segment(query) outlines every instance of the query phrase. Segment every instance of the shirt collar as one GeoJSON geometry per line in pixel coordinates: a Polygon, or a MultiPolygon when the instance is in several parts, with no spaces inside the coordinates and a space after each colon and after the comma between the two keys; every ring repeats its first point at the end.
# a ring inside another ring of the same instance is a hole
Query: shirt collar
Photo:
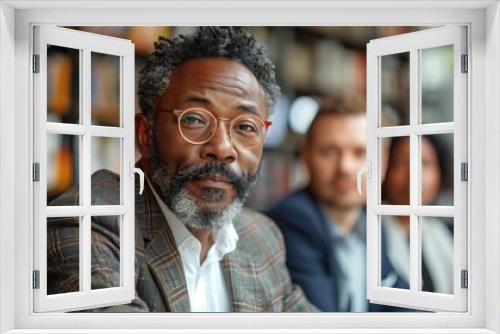
{"type": "MultiPolygon", "coordinates": [[[[180,251],[180,249],[189,248],[194,243],[199,243],[199,242],[188,229],[167,206],[158,194],[147,177],[146,178],[148,183],[172,232],[177,246],[180,251]]],[[[214,249],[217,260],[220,261],[223,257],[225,255],[236,249],[237,242],[239,238],[232,222],[229,222],[222,227],[214,230],[214,249]]]]}
{"type": "Polygon", "coordinates": [[[352,236],[356,236],[360,238],[366,238],[366,216],[363,209],[360,211],[359,215],[355,224],[351,230],[347,232],[342,230],[335,221],[331,219],[326,213],[326,208],[322,207],[321,213],[323,217],[328,224],[332,236],[336,239],[342,239],[350,235],[352,236]]]}

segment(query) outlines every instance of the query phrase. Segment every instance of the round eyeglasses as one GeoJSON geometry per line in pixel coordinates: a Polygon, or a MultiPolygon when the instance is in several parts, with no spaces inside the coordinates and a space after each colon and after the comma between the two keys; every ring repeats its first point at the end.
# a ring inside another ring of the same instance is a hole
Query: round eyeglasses
{"type": "Polygon", "coordinates": [[[272,122],[269,120],[264,120],[257,115],[251,114],[243,114],[232,119],[219,117],[215,117],[212,112],[202,108],[197,107],[184,110],[166,109],[158,109],[158,111],[165,112],[170,112],[177,116],[178,129],[182,137],[188,142],[192,144],[204,144],[211,140],[215,134],[216,130],[219,125],[219,121],[227,121],[229,124],[229,135],[233,142],[238,146],[245,148],[251,148],[263,143],[265,137],[268,129],[272,122]]]}

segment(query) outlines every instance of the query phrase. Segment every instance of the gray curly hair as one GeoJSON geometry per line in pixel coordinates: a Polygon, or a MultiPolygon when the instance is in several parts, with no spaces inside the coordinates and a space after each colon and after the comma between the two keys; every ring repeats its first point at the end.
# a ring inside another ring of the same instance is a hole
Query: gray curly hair
{"type": "Polygon", "coordinates": [[[171,39],[161,36],[155,44],[155,50],[147,59],[144,67],[140,72],[138,91],[139,102],[142,112],[151,120],[158,101],[168,87],[172,74],[178,66],[189,59],[207,57],[224,57],[238,62],[244,65],[253,73],[265,92],[268,111],[272,112],[275,100],[280,95],[280,89],[276,82],[274,65],[264,53],[263,46],[259,44],[252,33],[243,27],[200,27],[194,35],[180,35],[171,39]]]}

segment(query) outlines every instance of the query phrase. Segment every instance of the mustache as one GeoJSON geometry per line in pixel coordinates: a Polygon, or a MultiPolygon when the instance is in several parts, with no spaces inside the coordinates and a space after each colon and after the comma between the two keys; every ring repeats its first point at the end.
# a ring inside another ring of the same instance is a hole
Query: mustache
{"type": "Polygon", "coordinates": [[[238,197],[242,200],[245,198],[249,188],[255,181],[257,176],[256,175],[252,175],[245,177],[235,172],[229,165],[213,161],[202,165],[190,165],[184,166],[178,169],[174,177],[173,184],[174,182],[178,188],[182,187],[187,182],[195,180],[202,179],[212,176],[219,175],[225,178],[235,186],[238,197]]]}

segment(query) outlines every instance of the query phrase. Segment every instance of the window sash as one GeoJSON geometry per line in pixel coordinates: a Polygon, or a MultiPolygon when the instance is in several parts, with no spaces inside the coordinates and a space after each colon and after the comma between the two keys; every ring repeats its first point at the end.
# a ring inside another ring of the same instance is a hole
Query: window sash
{"type": "Polygon", "coordinates": [[[461,72],[461,54],[467,54],[466,35],[466,28],[459,26],[446,26],[407,34],[372,40],[367,47],[367,77],[368,141],[367,150],[368,164],[373,168],[367,181],[367,247],[368,251],[367,264],[367,296],[372,302],[433,311],[458,311],[463,312],[467,310],[467,290],[460,287],[460,272],[467,269],[467,183],[460,180],[460,162],[467,162],[467,75],[461,72]],[[420,102],[420,50],[453,44],[454,117],[453,122],[426,124],[419,124],[420,102]],[[418,216],[454,217],[453,282],[453,294],[449,295],[419,291],[421,266],[420,259],[422,234],[418,216]],[[420,135],[452,133],[454,138],[454,159],[453,163],[454,179],[454,205],[448,207],[418,206],[420,193],[420,135]],[[410,290],[405,290],[379,286],[381,267],[381,226],[380,215],[393,215],[402,214],[410,216],[410,290]],[[410,52],[409,76],[410,80],[410,125],[379,128],[381,108],[380,95],[381,90],[380,77],[381,57],[402,52],[410,52]],[[397,136],[410,136],[410,205],[380,205],[381,156],[379,139],[397,136]]]}
{"type": "Polygon", "coordinates": [[[40,56],[40,72],[33,74],[34,86],[34,161],[40,163],[40,181],[34,183],[34,256],[33,270],[40,270],[40,288],[33,290],[33,304],[35,312],[58,311],[71,311],[97,307],[128,303],[135,297],[134,258],[134,175],[130,170],[133,166],[135,153],[134,124],[134,46],[130,41],[52,26],[36,26],[34,33],[34,53],[40,56]],[[60,294],[47,295],[47,221],[48,217],[80,217],[79,234],[79,281],[80,291],[60,294]],[[72,124],[47,122],[47,45],[52,45],[79,50],[79,96],[80,124],[72,124]],[[47,206],[47,134],[79,135],[79,193],[80,206],[47,206]],[[91,216],[118,215],[120,224],[120,286],[96,290],[91,290],[91,216]],[[120,111],[121,127],[96,126],[91,124],[91,55],[92,51],[120,57],[120,111]],[[95,136],[121,139],[120,152],[120,181],[121,205],[91,206],[91,139],[95,136]]]}

